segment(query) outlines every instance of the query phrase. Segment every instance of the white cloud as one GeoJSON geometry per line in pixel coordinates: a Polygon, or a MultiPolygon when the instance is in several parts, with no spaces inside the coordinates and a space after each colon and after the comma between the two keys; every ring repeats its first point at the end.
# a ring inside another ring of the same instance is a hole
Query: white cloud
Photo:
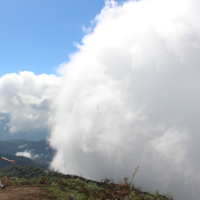
{"type": "Polygon", "coordinates": [[[31,152],[26,150],[23,152],[18,152],[14,155],[19,156],[21,156],[29,158],[32,158],[31,153],[31,152]]]}
{"type": "MultiPolygon", "coordinates": [[[[40,157],[40,155],[39,154],[35,154],[35,156],[34,154],[32,158],[35,159],[40,157]]],[[[42,157],[42,154],[41,155],[42,157]]]]}
{"type": "Polygon", "coordinates": [[[82,31],[86,34],[90,34],[92,31],[93,30],[92,27],[85,28],[87,27],[83,26],[82,27],[82,31]]]}
{"type": "Polygon", "coordinates": [[[48,75],[44,74],[37,76],[30,72],[25,71],[18,74],[12,73],[14,74],[7,74],[0,78],[0,112],[9,113],[10,115],[9,131],[12,133],[16,133],[16,132],[20,131],[39,130],[48,128],[47,120],[50,114],[49,110],[51,105],[51,102],[57,93],[61,82],[61,78],[54,75],[48,75]]]}
{"type": "Polygon", "coordinates": [[[27,150],[23,151],[25,152],[18,152],[14,155],[19,156],[23,156],[28,158],[35,159],[41,156],[38,154],[33,154],[30,149],[29,151],[27,150]]]}
{"type": "Polygon", "coordinates": [[[195,0],[148,0],[144,1],[129,1],[120,6],[113,1],[106,1],[106,6],[96,18],[96,26],[91,34],[84,36],[82,45],[77,45],[79,51],[71,56],[70,63],[60,65],[59,72],[65,77],[57,97],[54,102],[55,113],[49,121],[53,124],[51,136],[49,140],[51,145],[58,151],[51,164],[52,168],[66,173],[81,174],[88,178],[100,180],[106,176],[118,181],[134,172],[134,168],[139,165],[140,169],[134,179],[134,183],[152,192],[159,190],[162,194],[172,190],[176,200],[197,199],[200,195],[198,184],[200,176],[198,172],[199,166],[199,146],[198,142],[200,129],[199,123],[200,101],[200,72],[199,68],[200,60],[200,29],[199,2],[195,0]]]}
{"type": "Polygon", "coordinates": [[[23,148],[27,146],[27,144],[23,144],[25,145],[21,145],[18,147],[19,149],[23,148]]]}

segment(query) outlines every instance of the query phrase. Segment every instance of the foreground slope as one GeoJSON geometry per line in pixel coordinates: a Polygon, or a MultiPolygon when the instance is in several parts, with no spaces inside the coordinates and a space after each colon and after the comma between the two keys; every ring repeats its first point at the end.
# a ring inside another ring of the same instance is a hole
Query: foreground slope
{"type": "Polygon", "coordinates": [[[2,191],[0,191],[0,195],[2,200],[13,199],[17,199],[22,200],[29,199],[33,200],[40,199],[42,200],[47,199],[61,200],[66,199],[70,200],[74,199],[81,200],[95,199],[104,200],[114,199],[119,200],[125,199],[136,200],[173,200],[172,196],[168,195],[160,195],[157,190],[155,195],[145,192],[138,189],[133,185],[129,183],[127,178],[124,179],[124,183],[118,184],[112,183],[106,178],[100,182],[87,179],[76,175],[64,174],[56,172],[49,172],[43,169],[37,167],[27,166],[11,166],[4,168],[0,169],[0,174],[2,182],[6,185],[5,189],[2,191]]]}

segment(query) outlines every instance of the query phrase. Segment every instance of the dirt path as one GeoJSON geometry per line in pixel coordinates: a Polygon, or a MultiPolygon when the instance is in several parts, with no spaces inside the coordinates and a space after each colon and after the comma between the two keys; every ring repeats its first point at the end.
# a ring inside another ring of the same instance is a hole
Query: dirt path
{"type": "Polygon", "coordinates": [[[54,200],[58,199],[50,194],[49,194],[44,190],[40,187],[28,186],[8,186],[7,188],[6,186],[4,190],[0,190],[0,200],[37,200],[35,199],[40,200],[47,199],[54,200]]]}

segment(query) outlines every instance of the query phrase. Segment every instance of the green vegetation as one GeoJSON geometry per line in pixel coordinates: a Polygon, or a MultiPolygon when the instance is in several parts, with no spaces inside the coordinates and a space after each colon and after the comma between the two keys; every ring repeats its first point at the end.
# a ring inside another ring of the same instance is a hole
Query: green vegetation
{"type": "Polygon", "coordinates": [[[151,194],[147,192],[144,192],[136,188],[132,181],[139,168],[140,167],[136,168],[131,178],[131,182],[129,182],[129,178],[124,178],[124,182],[118,184],[109,182],[111,181],[107,178],[101,180],[101,182],[86,179],[82,177],[71,175],[66,175],[61,173],[55,172],[49,172],[37,167],[25,166],[17,166],[17,165],[0,169],[0,174],[2,182],[7,186],[12,185],[29,185],[38,186],[42,188],[49,194],[53,195],[56,199],[65,200],[102,200],[107,200],[111,199],[120,200],[124,199],[127,200],[173,200],[172,194],[161,195],[157,190],[155,194],[151,194]]]}

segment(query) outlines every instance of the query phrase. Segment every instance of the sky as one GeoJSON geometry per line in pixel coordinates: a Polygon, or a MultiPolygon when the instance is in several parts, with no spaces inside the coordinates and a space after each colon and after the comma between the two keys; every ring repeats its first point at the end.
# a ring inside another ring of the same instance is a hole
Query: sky
{"type": "Polygon", "coordinates": [[[32,0],[27,1],[23,0],[16,1],[12,0],[7,1],[3,0],[0,3],[0,25],[1,29],[0,34],[0,53],[1,57],[0,62],[0,77],[7,73],[17,73],[20,71],[32,71],[37,75],[44,73],[47,74],[56,74],[56,70],[60,63],[65,62],[69,60],[69,55],[73,53],[77,50],[75,43],[81,43],[82,38],[85,34],[83,27],[88,28],[95,17],[100,11],[104,5],[104,0],[92,1],[94,0],[57,0],[59,1],[47,0],[38,1],[32,0]]]}
{"type": "Polygon", "coordinates": [[[199,184],[199,151],[200,127],[199,123],[200,101],[200,16],[199,12],[200,4],[198,0],[156,0],[124,1],[119,4],[113,0],[100,4],[84,1],[79,5],[82,15],[78,16],[69,13],[68,17],[62,17],[67,11],[72,12],[65,0],[55,4],[45,2],[38,14],[27,9],[28,6],[32,10],[38,6],[34,1],[29,1],[24,12],[33,17],[32,23],[25,22],[20,29],[21,18],[14,15],[13,19],[16,23],[17,33],[13,34],[11,30],[14,26],[10,26],[10,31],[6,35],[11,35],[13,39],[8,40],[5,47],[10,54],[5,54],[11,58],[4,56],[5,60],[1,62],[2,75],[0,79],[0,122],[5,121],[5,116],[9,116],[9,122],[3,125],[8,134],[16,135],[21,132],[25,133],[42,131],[47,133],[47,139],[51,145],[57,152],[51,163],[50,168],[63,173],[82,175],[87,178],[97,180],[107,177],[119,182],[126,176],[131,177],[138,165],[140,169],[134,178],[134,184],[146,191],[153,193],[158,190],[162,193],[172,192],[175,200],[198,200],[200,195],[199,184]],[[57,24],[52,11],[43,9],[47,4],[50,8],[60,10],[57,24]],[[33,24],[33,20],[36,24],[42,22],[40,28],[31,27],[28,34],[28,24],[33,24]],[[73,28],[66,22],[66,18],[73,22],[73,28]],[[23,40],[18,39],[23,32],[23,40]],[[72,37],[67,34],[70,29],[72,37]],[[39,18],[40,14],[47,18],[39,18]],[[74,25],[74,19],[79,20],[74,25]],[[10,50],[9,44],[14,44],[10,50]],[[26,49],[32,49],[32,53],[26,49]],[[11,60],[16,62],[10,64],[11,60]],[[85,19],[81,17],[87,15],[85,19]],[[2,67],[7,64],[7,68],[2,67]]]}

